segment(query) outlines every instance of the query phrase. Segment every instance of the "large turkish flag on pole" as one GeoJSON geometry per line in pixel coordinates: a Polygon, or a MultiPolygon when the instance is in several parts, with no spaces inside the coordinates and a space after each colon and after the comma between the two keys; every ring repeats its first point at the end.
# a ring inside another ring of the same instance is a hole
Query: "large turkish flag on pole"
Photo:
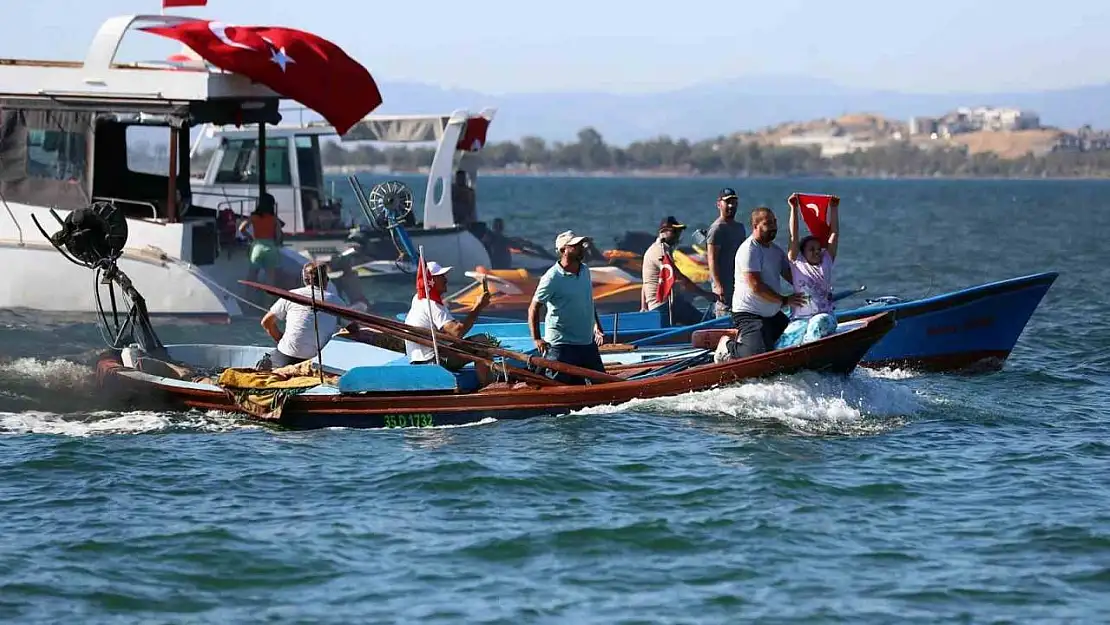
{"type": "Polygon", "coordinates": [[[148,27],[143,30],[179,41],[219,68],[242,75],[308,107],[322,115],[341,135],[382,103],[382,97],[374,80],[368,71],[336,45],[313,34],[289,28],[261,26],[235,26],[213,21],[192,20],[169,26],[148,27]]]}

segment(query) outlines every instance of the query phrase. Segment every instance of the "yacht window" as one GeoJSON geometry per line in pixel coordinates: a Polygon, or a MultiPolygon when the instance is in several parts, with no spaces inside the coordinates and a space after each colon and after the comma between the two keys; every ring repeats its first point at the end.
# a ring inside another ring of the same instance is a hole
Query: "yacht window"
{"type": "Polygon", "coordinates": [[[168,176],[169,168],[169,159],[170,129],[166,127],[135,125],[126,128],[127,155],[127,167],[131,172],[163,176],[168,176]]]}
{"type": "MultiPolygon", "coordinates": [[[[215,182],[219,184],[258,184],[257,139],[229,139],[217,171],[215,182]]],[[[267,138],[265,159],[266,179],[267,185],[281,185],[288,186],[292,184],[289,156],[289,141],[287,137],[267,138]]]]}
{"type": "Polygon", "coordinates": [[[87,141],[84,133],[77,133],[58,130],[46,130],[28,129],[27,157],[27,175],[34,178],[71,181],[84,179],[87,163],[87,141]]]}

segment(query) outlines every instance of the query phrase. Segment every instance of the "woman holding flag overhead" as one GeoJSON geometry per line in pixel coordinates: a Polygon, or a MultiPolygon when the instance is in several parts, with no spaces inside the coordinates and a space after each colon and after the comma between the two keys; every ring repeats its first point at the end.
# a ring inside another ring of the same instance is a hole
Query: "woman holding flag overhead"
{"type": "Polygon", "coordinates": [[[833,265],[837,254],[839,235],[838,210],[840,198],[836,196],[793,193],[787,200],[791,208],[789,223],[790,233],[790,242],[787,254],[791,267],[795,291],[806,295],[805,303],[792,308],[792,318],[797,319],[808,318],[821,313],[832,313],[834,309],[832,294],[833,265]],[[798,219],[799,213],[812,234],[800,239],[798,219]]]}
{"type": "Polygon", "coordinates": [[[658,238],[644,253],[642,268],[642,282],[641,311],[655,310],[664,305],[669,305],[669,324],[674,325],[690,325],[702,321],[704,316],[682,293],[674,291],[676,281],[681,281],[686,288],[700,294],[712,303],[717,301],[717,296],[712,292],[700,287],[682,273],[675,265],[672,253],[687,225],[679,223],[675,217],[669,216],[660,221],[658,238]]]}

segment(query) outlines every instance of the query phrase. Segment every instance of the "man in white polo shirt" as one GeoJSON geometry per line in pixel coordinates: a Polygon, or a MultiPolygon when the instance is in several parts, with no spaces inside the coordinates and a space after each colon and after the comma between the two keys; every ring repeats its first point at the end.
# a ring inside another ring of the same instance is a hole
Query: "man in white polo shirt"
{"type": "MultiPolygon", "coordinates": [[[[451,266],[445,267],[434,261],[427,261],[425,266],[433,285],[428,299],[419,298],[419,294],[413,296],[410,308],[404,322],[410,326],[428,329],[436,329],[456,337],[464,337],[474,325],[481,311],[489,304],[491,297],[486,291],[462,322],[457,321],[441,299],[447,288],[447,274],[452,270],[451,266]]],[[[432,347],[405,341],[406,353],[411,364],[427,364],[435,361],[435,354],[432,347]]],[[[466,364],[464,360],[454,357],[445,357],[441,355],[442,365],[450,370],[458,370],[466,364]]],[[[473,340],[488,341],[483,334],[478,337],[466,337],[473,340]]]]}
{"type": "Polygon", "coordinates": [[[783,295],[782,279],[792,284],[792,273],[785,252],[773,242],[777,235],[777,221],[772,209],[760,206],[751,212],[751,235],[740,245],[735,258],[735,281],[731,320],[738,333],[739,343],[733,357],[746,357],[772,350],[790,321],[781,310],[784,305],[797,305],[802,303],[802,296],[797,294],[783,295]]]}

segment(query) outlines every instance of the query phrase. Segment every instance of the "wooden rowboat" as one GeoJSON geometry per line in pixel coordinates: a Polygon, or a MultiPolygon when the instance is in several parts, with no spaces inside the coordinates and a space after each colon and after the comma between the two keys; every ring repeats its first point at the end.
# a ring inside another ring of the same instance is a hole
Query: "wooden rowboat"
{"type": "MultiPolygon", "coordinates": [[[[893,327],[892,315],[884,313],[842,325],[836,333],[806,344],[714,365],[711,351],[703,349],[695,358],[687,354],[607,365],[607,373],[617,379],[585,385],[542,386],[525,382],[511,383],[498,382],[476,389],[470,381],[472,364],[456,374],[436,365],[409,365],[399,353],[395,362],[341,369],[324,362],[324,370],[339,376],[336,386],[319,385],[285,397],[278,417],[254,417],[286,428],[356,427],[360,428],[419,427],[471,424],[488,418],[513,419],[566,412],[591,406],[620,404],[635,399],[654,398],[705,390],[743,380],[807,370],[847,375],[856,367],[863,355],[893,327]]],[[[97,368],[100,387],[130,396],[134,404],[146,407],[192,408],[249,414],[229,390],[211,381],[189,381],[162,370],[143,371],[143,365],[125,366],[122,350],[112,350],[101,355],[97,368]]],[[[269,348],[216,346],[165,346],[170,360],[198,367],[247,367],[269,348]]],[[[340,306],[316,302],[317,309],[353,319],[368,315],[340,306]]],[[[271,292],[299,303],[305,298],[273,288],[271,292]]]]}

